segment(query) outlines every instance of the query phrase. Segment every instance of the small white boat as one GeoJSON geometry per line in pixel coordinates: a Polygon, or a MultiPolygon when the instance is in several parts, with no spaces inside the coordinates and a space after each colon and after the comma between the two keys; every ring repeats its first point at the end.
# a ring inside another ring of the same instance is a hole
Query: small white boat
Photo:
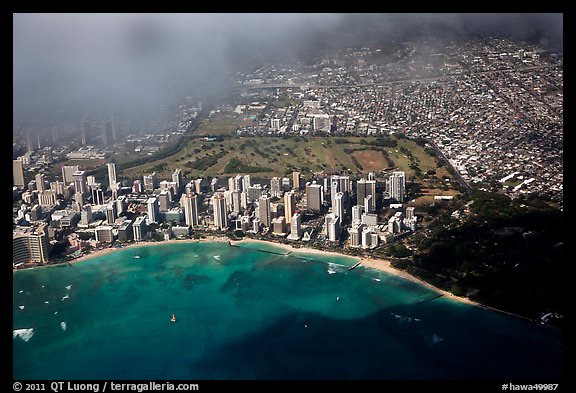
{"type": "Polygon", "coordinates": [[[176,319],[174,313],[172,313],[171,322],[176,322],[176,319]]]}
{"type": "Polygon", "coordinates": [[[140,257],[139,255],[136,255],[132,258],[137,259],[141,258],[140,257]]]}

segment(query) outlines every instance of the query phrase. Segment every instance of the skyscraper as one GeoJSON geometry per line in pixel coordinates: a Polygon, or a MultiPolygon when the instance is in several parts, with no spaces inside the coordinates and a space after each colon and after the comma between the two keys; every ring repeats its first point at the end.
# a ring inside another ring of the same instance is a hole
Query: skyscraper
{"type": "Polygon", "coordinates": [[[113,203],[111,203],[106,206],[106,220],[107,224],[114,224],[116,217],[116,205],[113,203]]]}
{"type": "Polygon", "coordinates": [[[266,195],[262,195],[259,199],[258,211],[259,215],[260,222],[265,226],[269,227],[271,223],[271,211],[270,196],[266,195]]]}
{"type": "Polygon", "coordinates": [[[64,182],[66,186],[73,182],[74,182],[74,173],[80,170],[78,165],[73,165],[71,166],[62,166],[62,172],[63,182],[64,182]]]}
{"type": "Polygon", "coordinates": [[[368,212],[372,212],[376,210],[376,184],[375,180],[369,180],[361,179],[357,181],[357,198],[356,205],[364,205],[366,197],[370,195],[372,196],[370,203],[370,208],[368,212]]]}
{"type": "Polygon", "coordinates": [[[19,188],[23,189],[24,187],[24,181],[23,166],[21,161],[17,160],[13,160],[13,185],[18,187],[19,188]]]}
{"type": "Polygon", "coordinates": [[[232,210],[233,212],[238,214],[241,210],[241,191],[237,190],[233,190],[231,193],[232,201],[232,210]]]}
{"type": "Polygon", "coordinates": [[[184,209],[185,221],[187,226],[195,226],[199,224],[198,209],[198,203],[197,196],[192,193],[188,193],[182,195],[180,202],[184,209]]]}
{"type": "Polygon", "coordinates": [[[86,176],[86,172],[84,171],[76,170],[73,175],[75,191],[76,193],[80,193],[83,195],[88,192],[88,189],[86,176]]]}
{"type": "Polygon", "coordinates": [[[323,200],[322,195],[322,187],[318,184],[312,183],[314,184],[306,184],[306,197],[307,209],[316,211],[320,211],[322,204],[323,200]]]}
{"type": "Polygon", "coordinates": [[[148,175],[144,175],[143,178],[144,189],[147,191],[153,191],[157,185],[156,172],[154,172],[148,175]]]}
{"type": "Polygon", "coordinates": [[[214,212],[214,223],[216,227],[220,230],[226,230],[228,225],[227,218],[225,196],[221,193],[217,193],[213,196],[212,200],[214,212]]]}
{"type": "Polygon", "coordinates": [[[344,193],[342,192],[338,192],[335,197],[335,203],[333,207],[332,208],[332,213],[339,217],[340,219],[340,223],[341,225],[344,220],[344,210],[343,201],[344,193]]]}
{"type": "Polygon", "coordinates": [[[289,191],[291,192],[286,192],[284,195],[284,204],[285,218],[287,223],[290,223],[290,221],[295,212],[296,205],[295,202],[295,195],[293,191],[289,191]]]}
{"type": "Polygon", "coordinates": [[[13,250],[12,254],[13,262],[13,267],[21,263],[34,262],[44,263],[48,261],[48,256],[50,245],[48,237],[48,224],[43,223],[36,227],[17,227],[13,232],[13,250]]]}
{"type": "Polygon", "coordinates": [[[45,178],[44,174],[40,173],[39,173],[35,175],[36,187],[37,190],[40,191],[40,192],[45,190],[45,178]]]}
{"type": "Polygon", "coordinates": [[[288,237],[289,240],[298,240],[302,236],[301,221],[301,216],[299,213],[295,213],[292,217],[290,223],[290,234],[288,237]]]}
{"type": "Polygon", "coordinates": [[[278,177],[274,177],[271,179],[270,186],[270,192],[272,197],[279,198],[281,197],[281,179],[278,177]]]}
{"type": "Polygon", "coordinates": [[[172,176],[172,181],[176,183],[176,194],[180,194],[179,193],[181,190],[183,183],[183,178],[181,170],[178,168],[176,168],[173,173],[172,176]]]}
{"type": "Polygon", "coordinates": [[[328,213],[325,218],[325,230],[329,241],[337,241],[340,236],[340,218],[332,213],[328,213]]]}
{"type": "Polygon", "coordinates": [[[386,191],[389,197],[399,202],[403,202],[405,195],[405,172],[401,171],[394,171],[386,181],[386,191]]]}
{"type": "Polygon", "coordinates": [[[294,173],[293,171],[293,188],[297,190],[300,188],[300,172],[295,171],[294,173]]]}
{"type": "Polygon", "coordinates": [[[155,197],[150,197],[152,198],[148,198],[147,202],[148,214],[147,212],[148,223],[156,223],[158,220],[158,214],[159,210],[158,199],[155,197]]]}
{"type": "Polygon", "coordinates": [[[107,164],[108,174],[109,186],[112,192],[114,198],[117,196],[117,182],[116,171],[116,167],[114,163],[109,163],[107,164]]]}

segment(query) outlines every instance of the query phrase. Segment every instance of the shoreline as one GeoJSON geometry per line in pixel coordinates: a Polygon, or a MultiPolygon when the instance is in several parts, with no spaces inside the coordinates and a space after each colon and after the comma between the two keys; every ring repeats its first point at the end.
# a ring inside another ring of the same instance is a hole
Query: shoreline
{"type": "Polygon", "coordinates": [[[529,318],[477,302],[465,297],[455,295],[450,292],[437,287],[405,271],[391,267],[391,261],[386,259],[359,257],[353,256],[338,252],[321,250],[305,247],[293,247],[292,245],[263,240],[246,238],[238,241],[231,241],[231,245],[244,242],[249,242],[263,244],[271,244],[289,251],[294,252],[300,251],[305,253],[316,254],[342,256],[354,259],[360,262],[360,266],[362,266],[383,272],[395,276],[399,277],[430,289],[436,292],[446,298],[461,303],[481,308],[485,310],[492,311],[523,319],[532,322],[537,322],[529,318]]]}
{"type": "Polygon", "coordinates": [[[272,245],[291,252],[302,252],[308,254],[330,255],[350,258],[359,261],[359,265],[402,278],[430,289],[447,298],[465,304],[523,319],[532,322],[536,321],[526,317],[486,305],[469,299],[465,297],[455,295],[447,291],[437,287],[405,271],[392,267],[390,260],[377,258],[352,256],[341,252],[321,250],[304,246],[305,247],[295,247],[289,244],[266,240],[248,238],[244,238],[240,240],[232,240],[225,236],[210,235],[200,239],[173,239],[154,242],[147,242],[135,243],[124,245],[121,248],[111,247],[96,250],[88,254],[72,260],[59,263],[40,265],[23,269],[13,269],[13,273],[19,270],[28,270],[37,268],[55,266],[65,264],[71,265],[75,263],[82,262],[97,257],[102,256],[115,251],[138,247],[151,247],[174,243],[189,243],[216,242],[227,243],[232,246],[242,243],[251,243],[267,245],[272,245]]]}

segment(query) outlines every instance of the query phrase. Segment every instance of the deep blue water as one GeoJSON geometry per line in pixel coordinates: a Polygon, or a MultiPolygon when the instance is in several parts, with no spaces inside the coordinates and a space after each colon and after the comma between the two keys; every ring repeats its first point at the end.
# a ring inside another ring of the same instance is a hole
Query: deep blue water
{"type": "Polygon", "coordinates": [[[420,303],[437,295],[432,290],[395,276],[363,267],[348,271],[355,259],[295,252],[284,256],[252,248],[287,253],[271,245],[232,247],[225,243],[172,243],[149,247],[134,247],[73,264],[15,272],[13,276],[13,362],[15,379],[375,379],[411,380],[456,379],[540,380],[550,383],[563,377],[563,339],[559,332],[527,321],[443,298],[420,303]],[[169,322],[173,312],[178,322],[169,322]]]}

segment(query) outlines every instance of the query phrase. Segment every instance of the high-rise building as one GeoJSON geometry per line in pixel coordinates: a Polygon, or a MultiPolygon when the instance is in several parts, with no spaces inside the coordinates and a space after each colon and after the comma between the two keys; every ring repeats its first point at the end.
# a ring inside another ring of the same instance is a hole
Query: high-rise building
{"type": "Polygon", "coordinates": [[[65,185],[69,185],[70,183],[74,182],[74,173],[80,170],[78,165],[73,165],[71,166],[62,166],[62,173],[63,181],[65,185]]]}
{"type": "Polygon", "coordinates": [[[333,242],[338,240],[340,236],[340,217],[339,217],[332,213],[328,213],[325,218],[325,230],[329,241],[333,241],[333,242]]]}
{"type": "Polygon", "coordinates": [[[311,184],[308,183],[306,186],[306,203],[307,209],[315,211],[321,211],[322,201],[323,203],[322,187],[318,184],[313,183],[311,184]]]}
{"type": "Polygon", "coordinates": [[[143,190],[141,181],[137,179],[133,182],[132,192],[135,193],[139,194],[142,193],[143,190]]]}
{"type": "Polygon", "coordinates": [[[107,164],[108,174],[109,186],[112,192],[113,196],[117,196],[118,186],[116,174],[116,165],[113,163],[109,163],[107,164]]]}
{"type": "Polygon", "coordinates": [[[275,234],[282,235],[286,234],[286,224],[285,217],[283,216],[282,216],[274,218],[271,222],[272,232],[275,234]]]}
{"type": "Polygon", "coordinates": [[[122,242],[130,241],[134,238],[133,233],[132,221],[130,220],[125,220],[118,228],[118,240],[122,242]]]}
{"type": "Polygon", "coordinates": [[[145,218],[144,216],[140,216],[135,219],[135,220],[132,226],[133,226],[133,232],[134,240],[136,241],[140,241],[144,239],[146,235],[146,229],[145,218]]]}
{"type": "Polygon", "coordinates": [[[405,211],[406,213],[406,219],[411,219],[415,217],[415,207],[407,207],[405,211]]]}
{"type": "Polygon", "coordinates": [[[97,186],[91,188],[92,204],[97,205],[103,205],[104,203],[104,193],[103,189],[97,186]]]}
{"type": "Polygon", "coordinates": [[[38,263],[43,263],[48,261],[48,257],[50,245],[48,237],[48,224],[43,223],[35,227],[17,227],[13,232],[13,251],[12,255],[13,261],[13,267],[23,263],[35,262],[38,263]]]}
{"type": "Polygon", "coordinates": [[[405,197],[405,172],[401,171],[394,171],[386,181],[386,192],[390,198],[399,202],[403,202],[405,197]]]}
{"type": "Polygon", "coordinates": [[[143,177],[143,181],[144,189],[147,191],[152,191],[156,188],[157,184],[156,172],[154,172],[146,176],[145,174],[143,177]]]}
{"type": "Polygon", "coordinates": [[[290,182],[290,178],[288,177],[283,177],[281,183],[281,187],[282,191],[286,192],[291,190],[290,182]]]}
{"type": "Polygon", "coordinates": [[[364,206],[360,205],[356,205],[352,207],[352,224],[361,222],[361,217],[364,211],[364,206]]]}
{"type": "Polygon", "coordinates": [[[88,225],[92,220],[92,209],[90,204],[85,204],[82,208],[80,221],[82,225],[88,225]]]}
{"type": "Polygon", "coordinates": [[[113,136],[112,121],[110,120],[106,120],[101,126],[102,141],[103,145],[107,146],[112,144],[114,139],[113,136]]]}
{"type": "Polygon", "coordinates": [[[39,193],[38,194],[38,198],[40,206],[52,206],[56,204],[57,203],[56,192],[57,191],[51,190],[45,190],[39,193]]]}
{"type": "Polygon", "coordinates": [[[147,213],[148,223],[157,223],[158,221],[158,213],[159,211],[158,198],[154,197],[152,197],[147,199],[147,213]]]}
{"type": "Polygon", "coordinates": [[[214,213],[214,224],[218,230],[226,230],[228,226],[228,220],[226,210],[226,204],[224,195],[221,193],[217,193],[213,195],[212,201],[214,213]]]}
{"type": "Polygon", "coordinates": [[[199,224],[198,205],[198,200],[197,195],[192,193],[188,193],[181,196],[180,202],[184,209],[185,223],[189,226],[195,226],[199,224]]]}
{"type": "Polygon", "coordinates": [[[241,210],[241,192],[238,190],[234,190],[231,192],[232,202],[232,210],[233,212],[238,214],[241,210]]]}
{"type": "Polygon", "coordinates": [[[251,179],[249,174],[243,176],[242,185],[243,188],[242,189],[243,191],[249,189],[247,188],[251,186],[251,179]]]}
{"type": "Polygon", "coordinates": [[[289,240],[299,240],[302,235],[301,220],[301,216],[299,213],[295,213],[292,217],[290,223],[290,234],[288,237],[289,240]]]}
{"type": "Polygon", "coordinates": [[[262,195],[258,200],[259,204],[258,205],[258,216],[261,222],[264,226],[269,227],[271,223],[271,200],[270,196],[266,195],[262,195]]]}
{"type": "Polygon", "coordinates": [[[41,192],[45,190],[45,175],[41,173],[35,174],[36,188],[39,192],[41,192]]]}
{"type": "Polygon", "coordinates": [[[241,192],[243,189],[243,176],[242,176],[238,174],[238,175],[234,177],[234,190],[237,190],[241,192]]]}
{"type": "Polygon", "coordinates": [[[294,171],[292,175],[293,179],[293,188],[297,190],[300,189],[300,172],[294,171]]]}
{"type": "Polygon", "coordinates": [[[88,192],[88,188],[86,176],[86,172],[79,170],[73,173],[75,192],[78,193],[85,194],[88,192]]]}
{"type": "Polygon", "coordinates": [[[287,223],[290,223],[290,221],[295,212],[296,207],[295,200],[295,195],[293,191],[289,191],[284,194],[284,210],[285,214],[284,215],[287,223]]]}
{"type": "Polygon", "coordinates": [[[335,203],[332,208],[332,212],[340,218],[340,224],[342,224],[344,220],[344,208],[343,203],[344,193],[340,191],[336,195],[334,201],[335,203]]]}
{"type": "Polygon", "coordinates": [[[117,214],[120,215],[126,211],[127,207],[126,197],[123,195],[122,195],[117,198],[116,203],[117,214]]]}
{"type": "Polygon", "coordinates": [[[211,181],[210,187],[212,192],[216,192],[216,191],[218,187],[218,178],[213,178],[211,181]]]}
{"type": "Polygon", "coordinates": [[[259,184],[254,184],[248,188],[248,202],[251,203],[259,199],[262,194],[263,190],[262,186],[259,184]]]}
{"type": "Polygon", "coordinates": [[[175,189],[177,196],[180,192],[183,184],[183,178],[181,170],[178,168],[176,168],[173,173],[172,176],[172,181],[176,183],[176,191],[175,189]]]}
{"type": "Polygon", "coordinates": [[[371,196],[370,203],[366,211],[370,213],[376,211],[376,184],[375,180],[369,180],[361,179],[357,181],[357,200],[356,205],[364,205],[366,196],[371,196]]]}
{"type": "Polygon", "coordinates": [[[199,195],[202,194],[202,189],[201,191],[203,179],[201,178],[199,178],[194,181],[195,189],[195,193],[199,195]]]}
{"type": "Polygon", "coordinates": [[[23,166],[21,161],[17,160],[13,160],[13,185],[18,187],[22,189],[24,188],[24,181],[23,166]]]}
{"type": "Polygon", "coordinates": [[[350,241],[350,247],[356,247],[354,248],[360,247],[362,243],[362,239],[361,237],[362,233],[363,225],[358,223],[354,223],[351,228],[348,228],[348,230],[350,241]]]}
{"type": "Polygon", "coordinates": [[[50,182],[50,188],[53,192],[54,190],[56,194],[61,194],[63,195],[65,191],[65,182],[55,181],[54,182],[50,182]]]}
{"type": "Polygon", "coordinates": [[[165,190],[162,190],[158,195],[159,211],[161,212],[165,212],[169,210],[170,206],[170,195],[169,191],[165,190]]]}
{"type": "Polygon", "coordinates": [[[274,177],[271,179],[270,186],[270,193],[272,197],[279,198],[281,197],[281,179],[278,177],[274,177]]]}
{"type": "Polygon", "coordinates": [[[113,203],[111,203],[106,206],[106,223],[111,225],[114,224],[115,220],[117,216],[116,205],[113,203]]]}
{"type": "Polygon", "coordinates": [[[88,136],[90,131],[90,121],[88,120],[82,120],[80,123],[80,131],[81,143],[84,147],[88,144],[89,140],[88,136]]]}

